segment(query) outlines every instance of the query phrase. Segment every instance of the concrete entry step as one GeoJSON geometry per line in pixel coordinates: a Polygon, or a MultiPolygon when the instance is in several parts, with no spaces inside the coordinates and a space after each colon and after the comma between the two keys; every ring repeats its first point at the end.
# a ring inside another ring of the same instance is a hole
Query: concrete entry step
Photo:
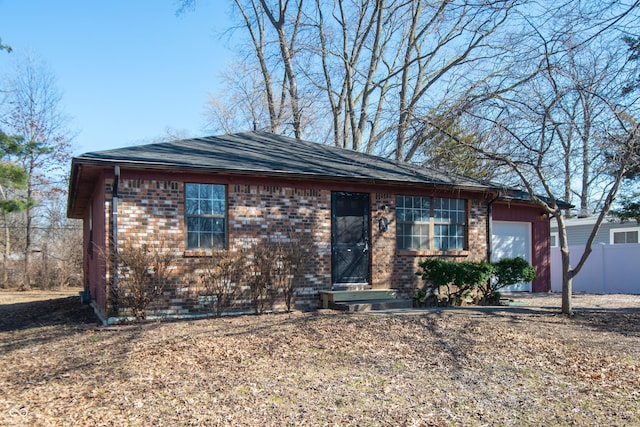
{"type": "Polygon", "coordinates": [[[337,310],[352,312],[362,312],[380,310],[412,308],[413,304],[412,300],[404,299],[387,299],[385,300],[363,301],[358,301],[338,302],[330,303],[328,308],[331,308],[337,310]]]}
{"type": "Polygon", "coordinates": [[[352,312],[359,311],[378,310],[404,308],[408,308],[412,307],[412,300],[397,299],[397,291],[393,289],[367,289],[365,290],[348,290],[320,291],[319,293],[321,300],[322,308],[327,308],[352,312]]]}
{"type": "Polygon", "coordinates": [[[396,299],[397,295],[396,291],[392,289],[369,289],[365,290],[347,290],[325,291],[318,292],[322,302],[322,308],[330,308],[330,304],[339,302],[360,301],[370,301],[396,299]]]}

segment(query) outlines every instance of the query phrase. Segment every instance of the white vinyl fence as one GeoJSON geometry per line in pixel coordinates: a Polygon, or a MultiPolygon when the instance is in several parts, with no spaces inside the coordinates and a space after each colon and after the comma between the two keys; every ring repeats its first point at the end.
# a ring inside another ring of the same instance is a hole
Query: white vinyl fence
{"type": "MultiPolygon", "coordinates": [[[[593,246],[593,250],[583,268],[573,280],[573,292],[604,293],[610,294],[617,293],[640,294],[640,243],[628,244],[605,245],[599,244],[593,246]]],[[[552,247],[551,252],[551,286],[553,292],[561,292],[562,287],[561,256],[559,247],[552,247]]],[[[570,246],[571,266],[575,265],[584,251],[584,246],[570,246]]]]}

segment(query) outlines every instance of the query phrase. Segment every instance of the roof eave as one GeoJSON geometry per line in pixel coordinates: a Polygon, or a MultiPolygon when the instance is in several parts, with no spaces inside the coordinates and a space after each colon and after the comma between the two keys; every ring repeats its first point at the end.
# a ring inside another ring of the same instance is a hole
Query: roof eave
{"type": "Polygon", "coordinates": [[[406,181],[388,180],[381,178],[358,176],[340,176],[308,173],[310,174],[281,171],[249,169],[237,170],[207,166],[195,165],[170,162],[146,161],[139,161],[128,159],[101,159],[77,157],[72,160],[72,175],[81,165],[96,166],[108,166],[117,165],[130,168],[160,170],[209,172],[248,176],[258,174],[264,176],[284,178],[319,179],[326,181],[344,181],[377,184],[412,186],[428,186],[453,188],[459,190],[481,192],[497,192],[505,188],[488,185],[477,185],[477,186],[435,181],[428,182],[424,181],[406,181]]]}

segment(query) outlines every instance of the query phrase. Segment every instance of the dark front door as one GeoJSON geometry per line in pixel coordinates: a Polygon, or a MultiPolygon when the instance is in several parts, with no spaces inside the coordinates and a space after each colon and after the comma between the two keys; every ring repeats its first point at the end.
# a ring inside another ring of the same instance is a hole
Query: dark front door
{"type": "Polygon", "coordinates": [[[370,232],[369,225],[369,193],[332,192],[332,276],[334,284],[360,284],[369,283],[369,262],[370,258],[369,243],[370,232]]]}

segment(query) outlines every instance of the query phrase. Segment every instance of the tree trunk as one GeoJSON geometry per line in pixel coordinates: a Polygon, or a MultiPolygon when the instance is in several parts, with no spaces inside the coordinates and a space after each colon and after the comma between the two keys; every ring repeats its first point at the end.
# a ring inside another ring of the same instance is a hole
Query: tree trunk
{"type": "Polygon", "coordinates": [[[3,255],[3,275],[2,279],[3,287],[7,288],[8,282],[8,276],[7,261],[11,252],[11,247],[10,230],[7,221],[7,215],[3,211],[4,234],[5,232],[4,239],[5,241],[3,255]]]}

